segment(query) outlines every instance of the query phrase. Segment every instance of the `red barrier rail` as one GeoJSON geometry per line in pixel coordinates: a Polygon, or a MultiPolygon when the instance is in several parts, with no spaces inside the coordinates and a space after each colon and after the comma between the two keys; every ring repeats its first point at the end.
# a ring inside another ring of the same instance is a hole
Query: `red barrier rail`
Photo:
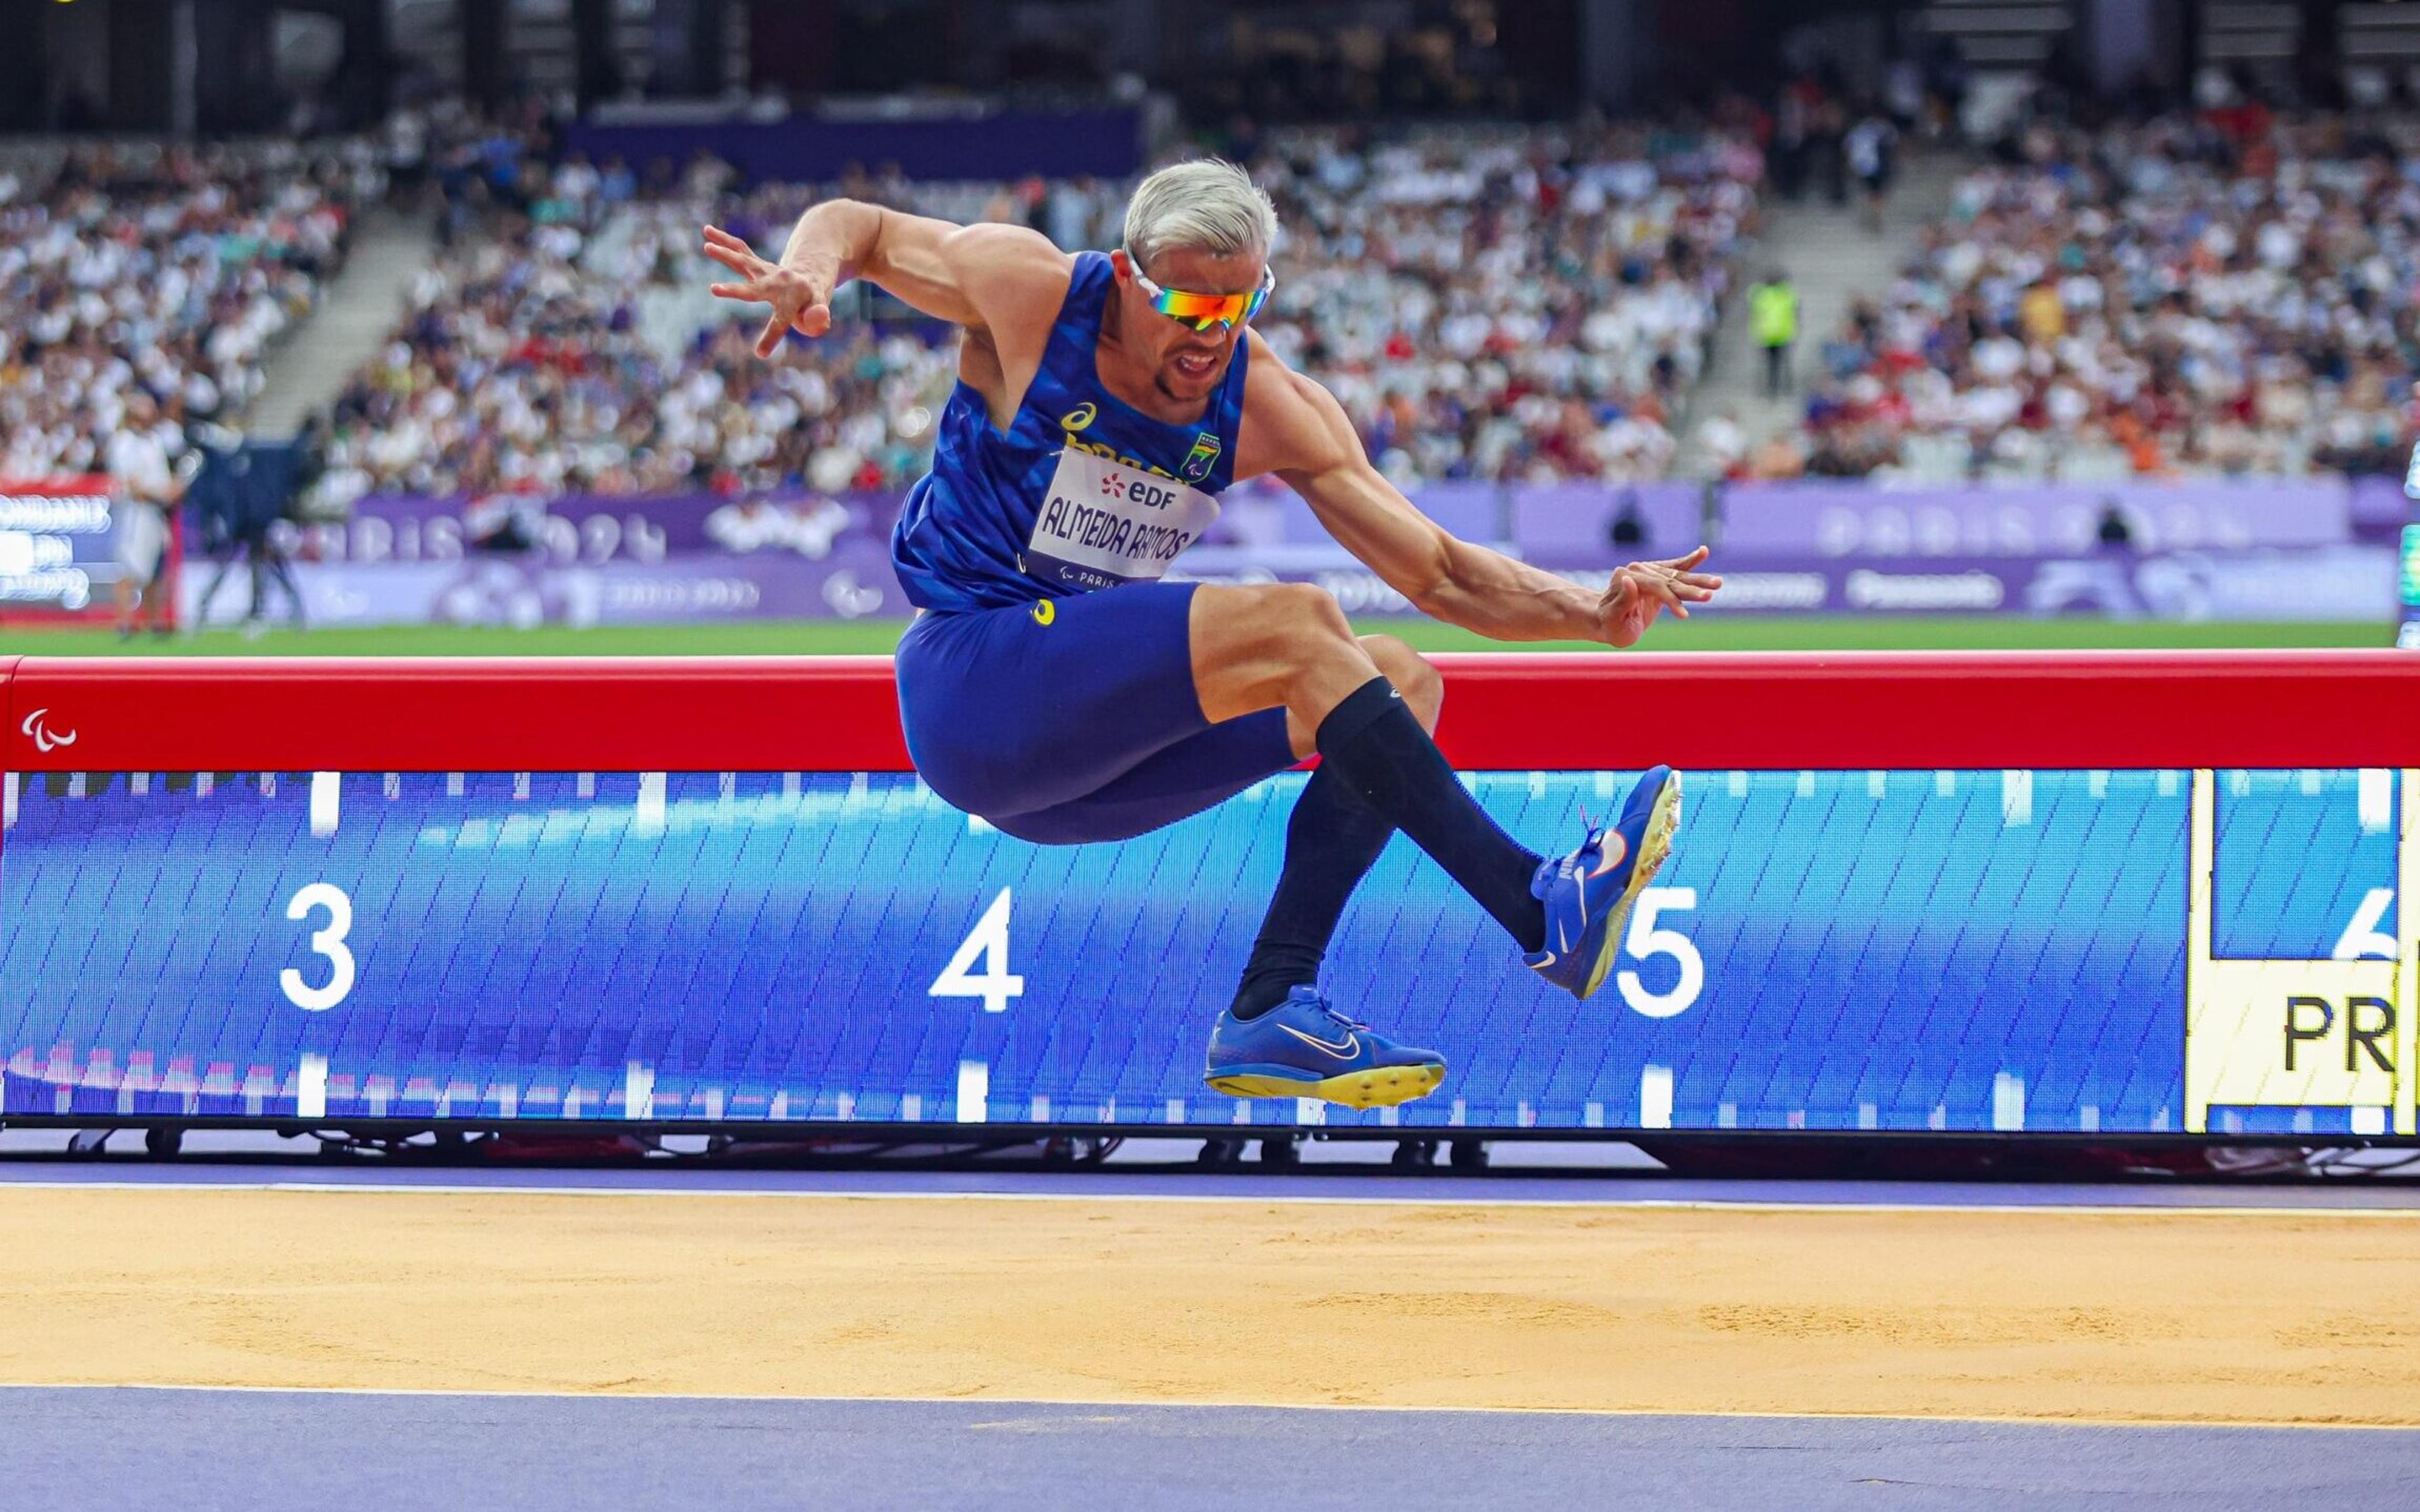
{"type": "MultiPolygon", "coordinates": [[[[1449,685],[1440,741],[1464,769],[1626,769],[1659,761],[1694,768],[2420,766],[2420,656],[2382,650],[2178,653],[1438,656],[1449,685]]],[[[0,768],[19,770],[905,770],[908,765],[888,658],[0,658],[0,768]]]]}

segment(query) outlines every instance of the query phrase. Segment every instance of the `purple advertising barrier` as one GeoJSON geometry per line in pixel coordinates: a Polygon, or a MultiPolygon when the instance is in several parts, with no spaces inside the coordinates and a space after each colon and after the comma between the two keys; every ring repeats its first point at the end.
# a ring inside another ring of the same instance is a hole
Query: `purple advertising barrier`
{"type": "Polygon", "coordinates": [[[2393,477],[2366,475],[2350,480],[2350,515],[2355,539],[2392,544],[2406,524],[2420,519],[2420,507],[2406,494],[2403,481],[2393,477]]]}
{"type": "Polygon", "coordinates": [[[886,537],[899,507],[899,496],[886,492],[825,495],[799,493],[734,499],[709,494],[658,496],[495,496],[458,498],[372,496],[360,500],[347,521],[275,525],[271,538],[291,556],[305,561],[351,563],[452,562],[481,552],[482,542],[536,548],[551,566],[658,562],[687,552],[790,552],[813,561],[845,537],[886,537]]]}
{"type": "MultiPolygon", "coordinates": [[[[1220,496],[1221,514],[1203,534],[1201,544],[1261,548],[1322,545],[1332,541],[1306,501],[1292,489],[1271,478],[1260,478],[1233,486],[1220,496]]],[[[1417,486],[1408,497],[1422,513],[1459,538],[1481,543],[1503,540],[1503,486],[1493,483],[1440,483],[1417,486]]]]}
{"type": "Polygon", "coordinates": [[[1512,491],[1512,537],[1526,559],[1583,561],[1610,565],[1615,559],[1676,556],[1692,549],[1704,539],[1703,486],[1683,481],[1632,485],[1585,484],[1515,486],[1512,491]],[[1626,514],[1641,532],[1637,545],[1614,545],[1613,531],[1626,514]]]}
{"type": "Polygon", "coordinates": [[[1831,558],[1954,557],[2039,557],[2090,552],[2111,507],[2124,519],[2138,551],[2237,550],[2258,547],[2304,547],[2341,544],[2351,539],[2350,490],[2342,477],[2264,481],[2212,480],[2100,485],[2053,484],[1939,489],[1887,489],[1852,481],[1825,480],[1730,486],[1721,495],[1722,548],[1735,560],[1745,556],[1811,555],[1831,558]]]}
{"type": "MultiPolygon", "coordinates": [[[[2378,620],[2383,636],[2396,612],[2397,563],[2393,548],[2363,545],[2218,553],[2100,553],[2067,557],[1905,559],[1765,558],[1724,570],[1725,587],[1707,613],[2079,616],[2263,622],[2378,620]]],[[[846,539],[820,561],[783,554],[684,553],[657,562],[553,566],[531,555],[482,553],[446,562],[298,563],[306,616],[313,625],[459,624],[506,625],[635,624],[752,619],[905,618],[910,611],[879,539],[846,539]]],[[[1296,548],[1253,561],[1250,553],[1217,548],[1182,561],[1171,579],[1229,583],[1315,582],[1355,615],[1412,614],[1411,605],[1365,568],[1296,548]]],[[[209,624],[230,624],[247,613],[249,574],[237,572],[211,604],[209,624]]],[[[180,589],[187,623],[194,623],[206,574],[187,573],[180,589]]],[[[1601,590],[1610,572],[1603,565],[1559,568],[1566,579],[1601,590]]],[[[287,609],[273,590],[268,614],[287,609]]]]}
{"type": "MultiPolygon", "coordinates": [[[[449,562],[475,553],[499,532],[542,548],[551,565],[650,563],[692,551],[793,550],[809,557],[845,536],[887,537],[903,501],[895,491],[851,492],[830,496],[802,492],[733,500],[714,495],[430,498],[372,495],[358,501],[347,521],[275,526],[274,537],[291,557],[333,563],[449,562]]],[[[1443,482],[1416,486],[1409,497],[1424,515],[1461,539],[1489,543],[1504,541],[1507,521],[1523,554],[1588,563],[1610,560],[1612,525],[1628,511],[1643,532],[1641,546],[1627,554],[1684,552],[1701,539],[1702,489],[1696,484],[1506,486],[1489,482],[1443,482]]],[[[1271,478],[1230,488],[1202,545],[1264,548],[1326,545],[1331,539],[1301,497],[1271,478]]]]}
{"type": "MultiPolygon", "coordinates": [[[[1424,515],[1459,539],[1480,542],[1496,542],[1504,538],[1504,486],[1488,482],[1446,482],[1415,486],[1408,497],[1424,515]]],[[[1329,539],[1322,529],[1314,539],[1329,539]]]]}
{"type": "MultiPolygon", "coordinates": [[[[1767,556],[1738,565],[1716,560],[1725,583],[1714,603],[1696,612],[1751,614],[2079,616],[2187,621],[2378,621],[2384,639],[2397,612],[2397,561],[2393,549],[2363,544],[2223,553],[2113,551],[2061,557],[1958,557],[1924,560],[1767,556]]],[[[1218,582],[1310,581],[1328,590],[1350,615],[1413,614],[1409,603],[1364,567],[1342,565],[1299,566],[1281,563],[1229,573],[1195,572],[1192,580],[1218,582]]],[[[1592,565],[1546,566],[1583,587],[1601,590],[1611,575],[1602,557],[1592,565]]]]}
{"type": "MultiPolygon", "coordinates": [[[[295,563],[306,622],[314,626],[445,624],[523,627],[772,619],[904,619],[912,612],[892,571],[885,543],[862,536],[842,541],[819,560],[790,553],[686,552],[649,562],[614,560],[597,564],[554,565],[533,553],[476,553],[448,561],[295,563]]],[[[250,573],[234,572],[209,605],[208,625],[235,624],[250,611],[250,573]]],[[[197,611],[209,574],[187,572],[180,584],[181,609],[189,625],[204,623],[197,611]]],[[[274,620],[289,611],[281,592],[271,585],[262,612],[274,620]]]]}

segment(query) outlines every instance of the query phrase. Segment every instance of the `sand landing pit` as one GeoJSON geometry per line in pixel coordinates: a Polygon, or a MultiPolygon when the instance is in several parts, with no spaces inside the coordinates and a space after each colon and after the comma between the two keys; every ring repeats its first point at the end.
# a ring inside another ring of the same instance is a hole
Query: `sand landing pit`
{"type": "Polygon", "coordinates": [[[1998,1211],[923,1197],[57,1187],[0,1189],[0,1380],[21,1383],[109,1383],[1581,1409],[1672,1412],[1873,1413],[2066,1419],[2420,1424],[2420,1214],[2397,1211],[1998,1211]]]}

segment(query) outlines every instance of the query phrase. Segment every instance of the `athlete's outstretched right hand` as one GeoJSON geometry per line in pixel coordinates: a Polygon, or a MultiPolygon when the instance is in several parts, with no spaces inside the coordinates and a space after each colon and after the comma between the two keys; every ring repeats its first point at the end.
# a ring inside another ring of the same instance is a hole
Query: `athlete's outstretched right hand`
{"type": "Polygon", "coordinates": [[[802,270],[768,261],[756,255],[743,239],[709,224],[704,228],[704,254],[739,276],[739,282],[713,284],[709,292],[719,298],[770,304],[774,309],[754,347],[757,357],[771,358],[789,329],[813,338],[826,333],[831,326],[830,299],[838,270],[802,270]]]}
{"type": "Polygon", "coordinates": [[[1709,548],[1701,545],[1685,557],[1653,562],[1634,562],[1615,571],[1601,597],[1597,614],[1607,642],[1621,650],[1637,644],[1661,612],[1668,609],[1679,618],[1689,618],[1688,604],[1709,602],[1723,584],[1720,577],[1696,571],[1708,558],[1709,548]]]}

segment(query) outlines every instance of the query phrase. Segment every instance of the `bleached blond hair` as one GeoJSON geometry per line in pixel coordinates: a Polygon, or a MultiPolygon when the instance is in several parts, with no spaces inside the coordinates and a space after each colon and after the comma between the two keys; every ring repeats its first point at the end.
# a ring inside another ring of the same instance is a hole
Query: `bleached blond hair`
{"type": "Polygon", "coordinates": [[[1277,217],[1273,203],[1240,166],[1214,157],[1178,162],[1151,174],[1138,186],[1127,207],[1123,228],[1124,247],[1147,270],[1161,252],[1174,248],[1193,249],[1219,257],[1248,254],[1265,258],[1276,236],[1277,217]]]}

